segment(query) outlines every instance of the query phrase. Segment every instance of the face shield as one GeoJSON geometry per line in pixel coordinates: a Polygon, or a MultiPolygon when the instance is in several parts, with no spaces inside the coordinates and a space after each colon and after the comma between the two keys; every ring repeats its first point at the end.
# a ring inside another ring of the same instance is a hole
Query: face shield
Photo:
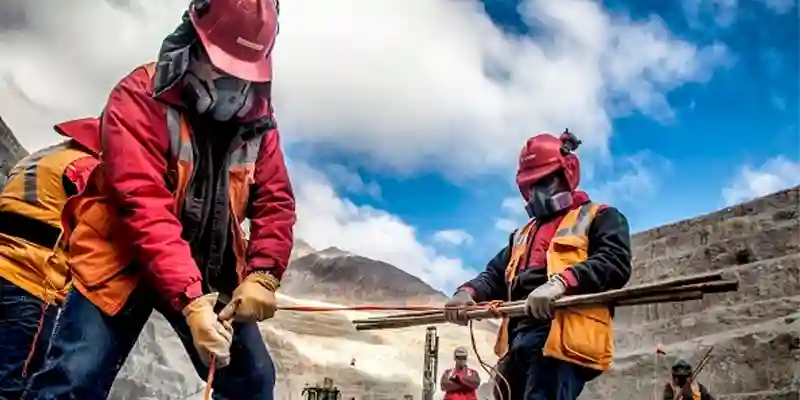
{"type": "Polygon", "coordinates": [[[529,200],[525,207],[526,211],[531,218],[542,219],[546,219],[571,206],[573,201],[573,197],[571,193],[563,171],[559,170],[541,179],[533,184],[530,189],[529,196],[529,200]]]}

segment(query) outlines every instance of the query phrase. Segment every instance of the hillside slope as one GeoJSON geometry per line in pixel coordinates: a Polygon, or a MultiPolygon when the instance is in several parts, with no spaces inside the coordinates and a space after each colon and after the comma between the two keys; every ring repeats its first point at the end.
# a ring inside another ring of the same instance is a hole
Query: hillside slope
{"type": "Polygon", "coordinates": [[[282,284],[281,292],[291,296],[346,304],[370,302],[376,304],[418,304],[443,303],[448,298],[442,293],[435,290],[418,278],[388,264],[345,252],[335,248],[329,248],[318,252],[314,252],[294,260],[282,284]]]}
{"type": "Polygon", "coordinates": [[[721,271],[740,280],[739,292],[714,295],[700,301],[619,309],[615,319],[617,355],[613,371],[589,385],[581,399],[641,400],[647,398],[656,386],[662,388],[668,377],[669,366],[678,358],[687,358],[696,363],[709,346],[715,346],[708,366],[699,377],[719,400],[797,400],[800,387],[800,220],[800,188],[793,188],[750,202],[728,208],[712,214],[643,232],[634,237],[635,268],[632,284],[709,271],[721,271]],[[654,348],[659,342],[666,345],[667,357],[656,360],[654,348]]]}

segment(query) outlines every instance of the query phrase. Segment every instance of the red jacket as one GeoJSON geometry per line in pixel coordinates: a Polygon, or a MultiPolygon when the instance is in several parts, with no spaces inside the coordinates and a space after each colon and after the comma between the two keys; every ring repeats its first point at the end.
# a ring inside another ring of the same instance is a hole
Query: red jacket
{"type": "MultiPolygon", "coordinates": [[[[101,146],[99,134],[99,118],[84,118],[75,120],[65,121],[54,126],[54,130],[61,135],[69,138],[80,145],[85,150],[90,153],[93,157],[83,157],[78,159],[65,171],[65,175],[75,186],[75,190],[79,192],[83,191],[87,183],[88,178],[95,167],[99,164],[99,160],[95,157],[99,156],[101,146]]],[[[69,197],[76,193],[68,193],[69,197]]]]}
{"type": "MultiPolygon", "coordinates": [[[[102,160],[112,197],[119,209],[126,212],[121,216],[120,227],[130,235],[137,262],[155,289],[177,309],[202,294],[201,273],[192,256],[189,245],[182,237],[182,222],[170,211],[175,197],[164,184],[168,166],[169,141],[167,130],[167,116],[157,102],[166,102],[179,108],[185,108],[180,99],[180,84],[154,97],[154,84],[144,69],[138,68],[119,82],[110,94],[101,120],[102,160]]],[[[255,188],[249,204],[250,234],[247,271],[264,268],[280,279],[287,265],[293,242],[293,226],[295,221],[294,198],[279,141],[279,133],[276,129],[266,133],[257,156],[255,176],[255,188]]],[[[256,100],[252,110],[244,120],[251,121],[268,117],[272,112],[268,99],[261,97],[256,100]]]]}
{"type": "Polygon", "coordinates": [[[477,372],[473,369],[467,367],[459,370],[454,368],[445,370],[440,380],[441,390],[445,392],[444,400],[477,400],[477,390],[480,385],[480,378],[477,372]]]}

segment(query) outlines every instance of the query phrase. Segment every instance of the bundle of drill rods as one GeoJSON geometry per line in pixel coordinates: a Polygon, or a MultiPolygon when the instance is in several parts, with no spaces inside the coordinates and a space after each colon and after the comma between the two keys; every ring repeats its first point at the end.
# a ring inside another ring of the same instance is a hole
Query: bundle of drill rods
{"type": "MultiPolygon", "coordinates": [[[[702,299],[705,294],[738,291],[738,280],[723,279],[722,273],[714,272],[682,277],[598,293],[562,297],[553,303],[556,308],[603,305],[618,307],[697,300],[702,299]]],[[[445,323],[444,310],[411,312],[351,321],[358,331],[394,329],[426,325],[445,323]]],[[[478,305],[466,309],[467,319],[474,320],[508,317],[520,317],[525,315],[525,301],[513,301],[495,305],[491,307],[478,305]]]]}

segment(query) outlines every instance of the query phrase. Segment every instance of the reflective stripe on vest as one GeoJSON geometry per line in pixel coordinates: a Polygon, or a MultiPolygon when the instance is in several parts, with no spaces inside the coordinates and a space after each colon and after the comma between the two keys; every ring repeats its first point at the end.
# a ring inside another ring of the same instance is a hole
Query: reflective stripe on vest
{"type": "Polygon", "coordinates": [[[39,203],[38,182],[38,177],[39,161],[43,158],[56,152],[68,148],[68,142],[63,142],[40,150],[22,159],[11,171],[9,175],[9,181],[18,174],[23,181],[23,191],[20,199],[32,205],[36,205],[39,203]]]}
{"type": "Polygon", "coordinates": [[[69,276],[63,251],[57,247],[58,239],[62,232],[60,218],[62,210],[68,198],[63,184],[65,171],[77,160],[90,155],[71,146],[68,141],[38,151],[21,160],[11,171],[9,179],[0,196],[0,276],[44,301],[62,301],[69,276]]]}
{"type": "MultiPolygon", "coordinates": [[[[65,230],[65,238],[70,247],[70,266],[75,278],[75,288],[107,315],[116,315],[123,307],[141,279],[140,273],[134,269],[129,273],[123,273],[133,262],[135,254],[130,243],[121,235],[115,235],[114,222],[120,217],[102,173],[94,173],[86,189],[67,203],[63,215],[65,230]]],[[[189,188],[194,171],[195,155],[191,128],[179,109],[159,101],[164,118],[168,145],[164,155],[167,160],[167,169],[164,184],[172,192],[174,202],[171,211],[179,220],[182,216],[183,200],[189,188]]],[[[262,135],[257,135],[252,139],[244,142],[230,154],[229,179],[229,204],[232,235],[229,239],[236,261],[236,272],[242,280],[246,267],[246,242],[240,225],[246,213],[251,186],[254,181],[255,162],[258,156],[262,135]]],[[[156,68],[152,63],[141,67],[152,78],[156,68]]]]}
{"type": "MultiPolygon", "coordinates": [[[[181,116],[180,111],[168,105],[166,116],[171,156],[177,160],[185,162],[192,165],[194,161],[194,154],[192,141],[188,134],[189,131],[185,125],[186,123],[181,116]]],[[[262,136],[257,137],[248,141],[242,146],[231,154],[230,159],[230,168],[236,168],[244,165],[256,163],[257,158],[262,136]]]]}
{"type": "Polygon", "coordinates": [[[593,218],[589,218],[591,212],[593,208],[591,203],[579,208],[576,217],[576,223],[566,227],[559,227],[554,236],[555,237],[562,237],[572,235],[588,237],[588,232],[593,218]]]}
{"type": "MultiPolygon", "coordinates": [[[[610,311],[606,306],[589,307],[558,309],[551,325],[550,333],[543,349],[544,355],[596,370],[605,370],[610,367],[613,344],[610,311]]],[[[588,232],[592,221],[602,206],[598,204],[589,203],[571,211],[562,219],[547,251],[547,276],[558,274],[571,265],[584,261],[588,258],[588,232]]],[[[519,265],[531,244],[529,236],[535,221],[531,221],[516,233],[512,241],[512,255],[506,270],[507,288],[511,287],[519,265]]],[[[508,349],[509,343],[508,320],[504,318],[495,345],[495,352],[498,357],[504,356],[508,349]]]]}

